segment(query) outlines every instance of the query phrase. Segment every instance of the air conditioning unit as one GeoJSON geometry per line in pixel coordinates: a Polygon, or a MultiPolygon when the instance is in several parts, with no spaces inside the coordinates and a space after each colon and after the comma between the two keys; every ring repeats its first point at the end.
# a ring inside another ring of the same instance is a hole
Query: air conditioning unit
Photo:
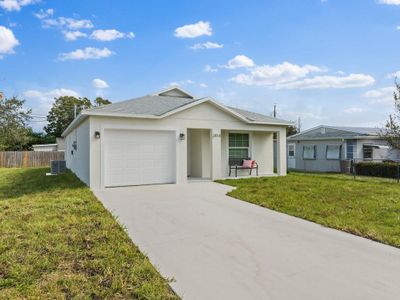
{"type": "Polygon", "coordinates": [[[52,160],[51,163],[51,174],[53,175],[65,173],[66,169],[66,161],[64,160],[52,160]]]}

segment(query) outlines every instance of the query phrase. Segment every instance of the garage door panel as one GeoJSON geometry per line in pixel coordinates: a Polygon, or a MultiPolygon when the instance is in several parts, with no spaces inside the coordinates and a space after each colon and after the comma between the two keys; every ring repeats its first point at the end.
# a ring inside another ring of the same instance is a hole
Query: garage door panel
{"type": "Polygon", "coordinates": [[[176,156],[175,133],[171,131],[146,131],[124,130],[105,130],[104,168],[105,187],[149,184],[172,183],[176,180],[175,176],[176,172],[175,159],[176,156]]]}

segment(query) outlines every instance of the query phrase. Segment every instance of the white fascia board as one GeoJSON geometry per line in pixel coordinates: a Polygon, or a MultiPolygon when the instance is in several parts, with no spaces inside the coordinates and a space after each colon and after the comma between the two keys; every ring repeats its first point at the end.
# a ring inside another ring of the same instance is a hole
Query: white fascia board
{"type": "Polygon", "coordinates": [[[369,140],[367,139],[378,140],[383,138],[379,136],[363,136],[343,137],[328,137],[308,138],[291,138],[295,136],[291,136],[286,139],[289,141],[316,141],[335,140],[360,140],[364,139],[369,140]]]}
{"type": "Polygon", "coordinates": [[[70,124],[64,131],[61,136],[62,137],[66,137],[70,132],[71,131],[85,119],[86,119],[88,115],[84,112],[83,112],[79,114],[70,124]]]}

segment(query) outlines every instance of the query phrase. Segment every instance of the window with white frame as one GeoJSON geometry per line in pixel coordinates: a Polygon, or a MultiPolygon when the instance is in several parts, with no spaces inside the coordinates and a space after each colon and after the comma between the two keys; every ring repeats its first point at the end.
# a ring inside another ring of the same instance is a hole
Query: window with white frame
{"type": "Polygon", "coordinates": [[[249,148],[249,134],[245,133],[229,133],[229,159],[245,159],[250,157],[249,148]]]}
{"type": "Polygon", "coordinates": [[[314,145],[304,145],[303,148],[303,159],[316,159],[316,146],[314,145]]]}
{"type": "Polygon", "coordinates": [[[366,160],[372,160],[373,158],[373,145],[365,144],[363,146],[363,159],[366,160]]]}
{"type": "Polygon", "coordinates": [[[338,160],[340,159],[341,147],[340,145],[327,145],[326,150],[326,159],[331,160],[338,160]]]}
{"type": "Polygon", "coordinates": [[[288,147],[288,156],[291,157],[295,157],[295,144],[289,144],[288,147]]]}

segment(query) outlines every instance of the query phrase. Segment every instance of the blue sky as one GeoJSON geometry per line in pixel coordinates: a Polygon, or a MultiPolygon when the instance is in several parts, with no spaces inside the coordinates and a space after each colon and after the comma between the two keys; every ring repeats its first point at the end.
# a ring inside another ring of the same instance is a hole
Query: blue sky
{"type": "Polygon", "coordinates": [[[7,96],[17,95],[27,100],[27,105],[32,108],[36,117],[32,125],[36,130],[43,127],[43,119],[51,105],[54,97],[66,94],[84,96],[91,98],[101,95],[115,102],[151,93],[176,83],[197,96],[210,96],[226,104],[270,115],[276,102],[279,117],[291,120],[301,117],[302,130],[320,124],[366,126],[381,126],[393,110],[393,83],[396,72],[400,75],[400,0],[332,0],[196,1],[142,1],[122,0],[114,1],[0,0],[0,90],[7,96]]]}

